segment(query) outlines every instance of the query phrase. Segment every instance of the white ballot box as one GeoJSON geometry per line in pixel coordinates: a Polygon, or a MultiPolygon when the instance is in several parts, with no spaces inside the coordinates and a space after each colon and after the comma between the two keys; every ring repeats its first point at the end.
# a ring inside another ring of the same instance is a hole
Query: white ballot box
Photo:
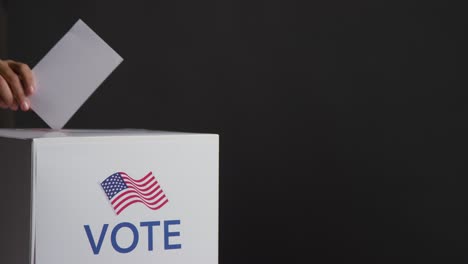
{"type": "Polygon", "coordinates": [[[126,264],[130,263],[145,264],[187,264],[191,263],[218,264],[218,135],[141,130],[80,130],[0,129],[0,160],[1,172],[0,263],[11,264],[126,264]]]}

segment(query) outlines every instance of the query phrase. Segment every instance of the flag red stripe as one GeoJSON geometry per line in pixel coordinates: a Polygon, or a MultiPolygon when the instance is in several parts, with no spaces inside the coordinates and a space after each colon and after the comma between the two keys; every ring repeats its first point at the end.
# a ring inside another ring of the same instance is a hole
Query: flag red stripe
{"type": "Polygon", "coordinates": [[[138,194],[141,198],[145,200],[149,200],[154,199],[154,196],[151,196],[160,189],[160,186],[157,186],[153,191],[147,194],[143,194],[137,190],[132,187],[130,187],[117,195],[116,197],[112,199],[111,204],[114,205],[122,196],[127,194],[132,193],[138,194]]]}
{"type": "Polygon", "coordinates": [[[144,193],[138,191],[138,189],[133,188],[135,187],[129,186],[128,189],[134,190],[138,193],[145,198],[149,197],[153,194],[158,190],[161,188],[158,184],[156,187],[157,188],[152,189],[150,192],[144,193]]]}
{"type": "Polygon", "coordinates": [[[119,201],[118,202],[115,206],[113,203],[113,207],[116,208],[117,208],[123,203],[129,199],[133,197],[140,197],[138,198],[146,202],[151,205],[153,205],[153,203],[149,201],[151,201],[158,197],[163,191],[161,190],[149,199],[146,199],[135,193],[130,191],[125,193],[122,193],[122,195],[119,195],[116,200],[113,201],[115,202],[119,201]],[[127,194],[132,194],[127,196],[126,196],[127,194]]]}
{"type": "MultiPolygon", "coordinates": [[[[151,194],[154,190],[150,189],[149,191],[145,191],[145,189],[134,185],[134,184],[127,182],[123,181],[126,183],[129,183],[127,185],[128,188],[132,188],[136,190],[142,194],[143,195],[147,195],[151,194]]],[[[148,184],[152,184],[151,183],[150,181],[154,182],[154,185],[159,186],[158,181],[157,183],[156,179],[151,179],[153,180],[148,181],[148,184]]],[[[145,185],[144,187],[146,187],[145,185]]]]}
{"type": "Polygon", "coordinates": [[[155,201],[151,202],[145,199],[141,199],[141,197],[137,195],[131,195],[124,197],[124,199],[114,206],[114,209],[118,209],[121,205],[125,205],[125,202],[128,202],[128,200],[135,198],[144,202],[147,206],[151,206],[155,205],[160,202],[161,199],[165,197],[165,195],[160,191],[155,195],[153,199],[155,198],[159,198],[155,201]]]}
{"type": "Polygon", "coordinates": [[[122,175],[122,179],[125,181],[126,181],[130,182],[136,186],[141,187],[147,186],[146,185],[150,182],[155,181],[157,182],[154,176],[149,178],[144,182],[140,184],[134,182],[131,178],[123,176],[122,175]]]}
{"type": "Polygon", "coordinates": [[[137,180],[132,178],[127,174],[123,172],[118,172],[122,175],[120,176],[125,176],[129,178],[137,183],[140,183],[147,179],[150,176],[152,176],[152,172],[150,172],[145,176],[142,178],[137,180]]]}
{"type": "MultiPolygon", "coordinates": [[[[142,186],[141,188],[138,186],[136,186],[132,183],[126,180],[123,181],[128,184],[126,185],[129,187],[128,185],[133,185],[135,188],[136,189],[140,190],[141,192],[145,192],[152,188],[153,187],[157,184],[157,181],[154,180],[152,184],[150,186],[146,187],[147,186],[142,186]],[[144,188],[145,187],[147,188],[144,188]]],[[[148,185],[150,184],[149,182],[148,185]]]]}
{"type": "Polygon", "coordinates": [[[125,179],[126,178],[130,179],[132,181],[137,185],[144,185],[143,182],[145,181],[152,176],[153,176],[152,178],[156,179],[151,173],[151,172],[147,175],[144,177],[138,180],[131,178],[133,177],[128,176],[128,174],[121,172],[120,176],[125,179]]]}
{"type": "MultiPolygon", "coordinates": [[[[144,202],[139,200],[135,200],[133,201],[132,201],[127,204],[122,208],[115,213],[118,215],[124,210],[124,209],[133,204],[136,203],[141,202],[139,203],[144,203],[144,202]]],[[[151,209],[153,210],[157,210],[164,206],[169,200],[166,199],[163,203],[155,207],[151,207],[147,205],[146,206],[151,209]]],[[[165,196],[166,195],[162,196],[165,197],[165,196]]]]}

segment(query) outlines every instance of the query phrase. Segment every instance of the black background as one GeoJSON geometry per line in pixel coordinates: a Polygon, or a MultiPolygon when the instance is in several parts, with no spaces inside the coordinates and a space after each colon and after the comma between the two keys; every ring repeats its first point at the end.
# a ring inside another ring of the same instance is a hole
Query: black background
{"type": "MultiPolygon", "coordinates": [[[[466,116],[468,112],[466,72],[467,22],[465,9],[445,1],[398,4],[394,1],[252,1],[238,0],[189,1],[45,0],[37,1],[9,0],[9,54],[11,58],[34,65],[80,17],[123,57],[124,61],[79,110],[64,128],[136,128],[219,133],[220,140],[220,263],[269,263],[275,260],[290,263],[464,263],[468,262],[467,243],[467,133],[466,116]]],[[[17,127],[47,127],[34,113],[17,113],[17,127]]]]}

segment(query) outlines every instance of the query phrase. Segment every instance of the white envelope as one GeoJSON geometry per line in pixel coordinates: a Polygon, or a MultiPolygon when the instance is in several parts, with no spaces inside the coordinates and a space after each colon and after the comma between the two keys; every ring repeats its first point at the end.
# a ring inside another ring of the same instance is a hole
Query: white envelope
{"type": "Polygon", "coordinates": [[[80,19],[75,24],[33,69],[37,83],[36,92],[30,97],[31,103],[31,108],[52,128],[60,130],[86,100],[123,60],[123,59],[80,19]]]}

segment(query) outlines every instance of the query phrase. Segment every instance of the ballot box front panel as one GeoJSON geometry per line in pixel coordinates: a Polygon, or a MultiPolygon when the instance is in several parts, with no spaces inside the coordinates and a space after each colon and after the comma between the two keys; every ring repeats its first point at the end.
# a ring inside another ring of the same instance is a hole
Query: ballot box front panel
{"type": "Polygon", "coordinates": [[[117,137],[109,138],[46,139],[35,141],[36,156],[34,197],[35,213],[35,264],[128,263],[165,263],[169,264],[196,263],[213,264],[218,263],[218,137],[214,135],[180,135],[176,136],[117,137]]]}

